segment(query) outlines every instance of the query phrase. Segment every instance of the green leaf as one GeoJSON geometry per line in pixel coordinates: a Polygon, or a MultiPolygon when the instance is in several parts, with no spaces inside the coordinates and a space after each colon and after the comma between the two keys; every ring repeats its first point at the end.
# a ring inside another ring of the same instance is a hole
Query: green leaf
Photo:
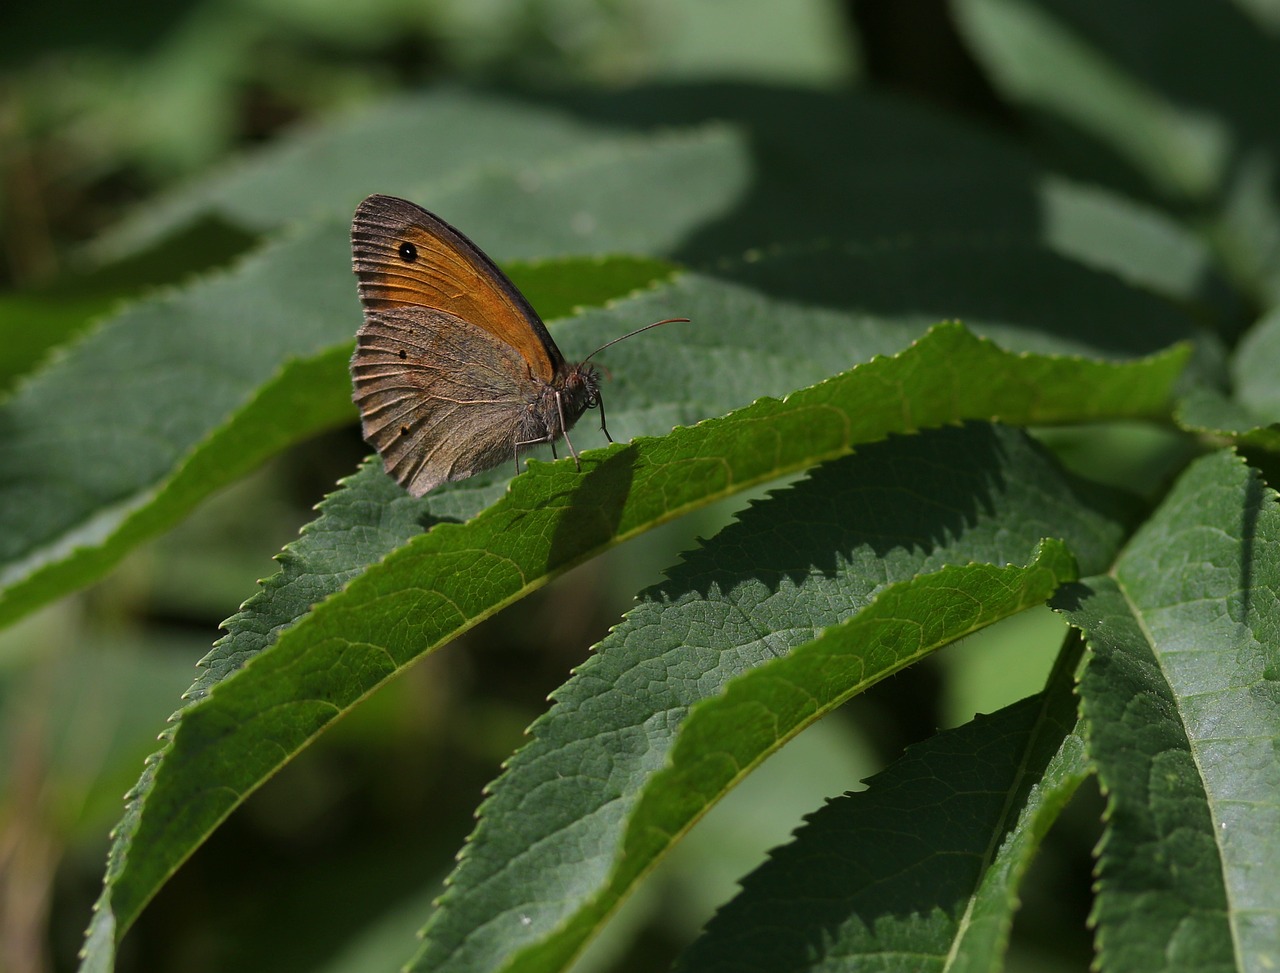
{"type": "Polygon", "coordinates": [[[1274,378],[1280,371],[1280,311],[1273,311],[1260,319],[1244,337],[1232,354],[1230,363],[1233,385],[1231,396],[1211,386],[1192,387],[1179,403],[1175,415],[1176,422],[1184,428],[1201,434],[1229,438],[1242,445],[1280,452],[1280,390],[1274,378]]]}
{"type": "Polygon", "coordinates": [[[1112,181],[1134,195],[1162,196],[1178,205],[1200,207],[1220,257],[1232,274],[1270,305],[1280,293],[1280,205],[1274,184],[1279,141],[1272,111],[1255,93],[1280,86],[1273,39],[1240,4],[1195,0],[1170,0],[1162,5],[1156,34],[1147,10],[1101,2],[1047,3],[1024,0],[964,0],[955,7],[964,34],[1004,95],[1027,109],[1060,157],[1098,182],[1112,181]]]}
{"type": "Polygon", "coordinates": [[[423,179],[424,163],[441,176],[474,172],[518,143],[531,153],[523,158],[536,162],[541,155],[559,156],[594,143],[608,128],[585,125],[552,110],[542,112],[457,89],[435,91],[430,98],[408,97],[388,100],[370,110],[363,110],[300,133],[146,207],[99,242],[99,255],[113,259],[151,245],[197,219],[212,214],[225,223],[262,232],[300,219],[345,216],[371,190],[405,196],[423,179]],[[467,137],[440,138],[442,132],[463,132],[467,137]],[[394,151],[370,151],[375,146],[394,147],[394,151]]]}
{"type": "MultiPolygon", "coordinates": [[[[292,442],[354,418],[344,361],[360,318],[350,266],[345,215],[342,222],[316,222],[246,258],[232,269],[127,308],[35,373],[0,410],[0,623],[99,576],[136,542],[172,524],[201,499],[292,442]]],[[[552,205],[570,221],[542,234],[496,234],[498,255],[545,256],[577,243],[581,252],[634,244],[643,249],[649,235],[680,234],[684,221],[723,204],[737,144],[721,126],[704,132],[596,145],[592,156],[547,172],[544,189],[501,209],[508,230],[552,205]],[[618,191],[633,181],[670,187],[668,206],[639,207],[635,193],[618,191]],[[572,217],[591,212],[600,232],[580,233],[572,217]]],[[[614,296],[672,272],[670,264],[627,258],[570,261],[558,269],[546,262],[527,268],[543,293],[555,291],[554,310],[572,285],[578,303],[614,296]]]]}
{"type": "MultiPolygon", "coordinates": [[[[347,361],[359,312],[349,268],[345,228],[330,225],[265,248],[230,272],[132,306],[80,340],[23,383],[8,402],[0,403],[0,471],[0,622],[7,622],[101,575],[134,545],[174,524],[200,500],[307,435],[353,421],[347,361]]],[[[656,261],[569,261],[562,270],[582,287],[581,300],[600,299],[672,270],[656,261]]],[[[539,290],[561,303],[566,286],[552,263],[528,268],[539,290]]]]}
{"type": "Polygon", "coordinates": [[[1227,285],[1216,262],[1205,242],[1165,213],[1092,184],[1073,182],[1051,176],[1044,178],[1039,197],[1045,244],[1052,250],[1117,275],[1135,286],[1153,290],[1193,309],[1197,318],[1215,323],[1221,331],[1234,334],[1248,317],[1238,294],[1227,285]]]}
{"type": "Polygon", "coordinates": [[[0,617],[8,620],[98,575],[135,542],[174,522],[200,497],[231,480],[289,441],[349,418],[352,407],[339,401],[335,347],[349,347],[352,321],[359,318],[354,293],[345,275],[315,272],[347,263],[343,240],[333,227],[330,232],[280,243],[245,261],[237,270],[133,306],[87,335],[31,377],[0,408],[0,469],[4,470],[0,504],[0,617]]]}
{"type": "MultiPolygon", "coordinates": [[[[465,177],[420,179],[403,196],[429,202],[429,208],[461,228],[497,259],[533,260],[568,254],[602,254],[625,253],[682,257],[682,245],[689,237],[739,206],[751,183],[752,165],[746,134],[722,124],[706,124],[685,129],[605,138],[534,167],[524,161],[519,167],[479,167],[467,172],[465,177]]],[[[726,252],[736,256],[740,247],[726,252]]]]}
{"type": "MultiPolygon", "coordinates": [[[[1272,488],[1228,451],[1185,465],[1224,442],[1264,465],[1280,447],[1280,342],[1273,308],[1280,304],[1280,141],[1268,92],[1277,86],[1274,0],[1166,0],[1158,16],[1098,0],[955,0],[951,12],[999,103],[1000,131],[888,94],[781,87],[766,72],[829,80],[848,60],[825,0],[691,13],[662,0],[633,47],[613,47],[637,6],[525,0],[517,18],[453,0],[410,21],[444,28],[449,52],[477,39],[509,49],[471,61],[564,78],[559,49],[622,77],[658,60],[716,80],[516,94],[438,87],[313,126],[177,189],[89,251],[89,273],[0,304],[0,625],[82,585],[268,457],[338,424],[356,441],[346,362],[358,319],[345,226],[367,192],[397,192],[440,212],[488,250],[532,298],[570,359],[658,317],[692,317],[603,353],[613,448],[586,422],[572,433],[584,462],[512,464],[414,500],[368,459],[329,498],[218,640],[127,801],[86,945],[85,969],[108,969],[138,913],[231,810],[327,729],[423,656],[596,553],[721,499],[786,481],[678,563],[572,676],[494,786],[417,960],[425,969],[564,969],[632,892],[697,820],[808,723],[946,642],[1057,592],[1076,629],[1045,694],[918,746],[860,796],[837,800],[753,878],[685,961],[689,968],[864,966],[997,969],[1031,853],[1094,761],[1108,802],[1094,911],[1100,969],[1268,969],[1277,965],[1277,510],[1272,488]],[[837,871],[836,842],[868,873],[819,903],[811,893],[837,871]],[[1062,471],[1043,444],[1105,481],[1145,495],[1123,498],[1062,471]],[[1087,635],[1077,726],[1067,673],[1087,635]],[[600,6],[566,35],[547,13],[600,6]],[[680,18],[737,30],[662,34],[680,18]],[[720,81],[740,66],[759,82],[720,81]]],[[[168,149],[194,159],[228,123],[227,54],[266,44],[271,67],[248,106],[308,110],[332,92],[368,93],[359,68],[317,62],[316,39],[368,58],[405,28],[401,0],[385,0],[378,14],[274,12],[311,53],[276,43],[258,13],[167,18],[139,63],[151,79],[168,149]],[[301,101],[272,97],[319,68],[301,101]]],[[[80,94],[118,114],[110,78],[141,77],[124,49],[69,80],[30,71],[29,153],[80,94]]],[[[363,920],[325,924],[341,869],[296,901],[293,941],[342,964],[338,942],[363,920]]],[[[130,576],[65,608],[129,610],[130,576]]],[[[435,884],[432,866],[400,844],[405,886],[435,884]]],[[[84,187],[101,189],[131,167],[100,153],[84,187]]],[[[35,677],[56,647],[16,629],[35,677]]],[[[978,645],[962,639],[947,655],[969,671],[978,645]]],[[[173,618],[174,602],[154,592],[147,609],[173,618]]],[[[112,667],[65,679],[78,692],[112,667]]]]}
{"type": "Polygon", "coordinates": [[[1108,560],[1124,533],[1110,501],[1095,495],[1101,509],[1081,505],[1077,488],[1020,434],[981,426],[890,440],[814,471],[810,478],[749,508],[736,523],[671,569],[669,581],[652,590],[554,696],[555,706],[531,728],[535,740],[512,759],[481,809],[481,819],[431,923],[415,969],[561,970],[643,873],[736,780],[805,725],[853,694],[954,638],[1033,605],[1076,571],[1061,543],[1039,541],[1045,535],[1062,537],[1093,563],[1108,560]],[[1028,568],[1007,566],[1030,557],[1028,568]]]}
{"type": "Polygon", "coordinates": [[[1090,648],[1080,685],[1086,741],[1109,804],[1099,858],[1099,888],[1094,913],[1101,967],[1136,971],[1265,969],[1276,961],[1275,903],[1280,900],[1280,772],[1274,756],[1280,741],[1280,702],[1275,691],[1280,570],[1274,554],[1280,541],[1280,514],[1274,492],[1237,458],[1224,450],[1195,462],[1183,475],[1155,515],[1136,533],[1109,577],[1092,577],[1061,592],[1055,602],[1085,634],[1090,648]]]}
{"type": "Polygon", "coordinates": [[[0,394],[7,394],[17,378],[29,371],[55,348],[89,329],[91,325],[146,290],[175,282],[212,265],[229,261],[249,249],[254,240],[207,218],[191,225],[186,232],[164,241],[164,245],[107,266],[90,269],[75,267],[44,287],[0,295],[0,394]]]}
{"type": "Polygon", "coordinates": [[[1234,394],[1246,408],[1266,422],[1280,422],[1280,385],[1276,381],[1276,375],[1280,373],[1280,308],[1276,308],[1259,319],[1241,341],[1232,355],[1232,373],[1234,394]]]}
{"type": "MultiPolygon", "coordinates": [[[[319,565],[309,558],[305,567],[272,583],[209,662],[222,673],[275,639],[274,649],[185,711],[173,734],[167,758],[149,771],[119,833],[107,887],[127,925],[170,872],[239,801],[327,724],[399,668],[603,547],[716,498],[847,452],[851,446],[901,431],[1012,409],[1018,421],[1048,422],[1130,410],[1137,414],[1161,410],[1185,356],[1178,352],[1127,365],[1007,354],[951,325],[938,330],[896,359],[878,359],[782,401],[767,399],[729,416],[671,434],[583,455],[583,474],[574,473],[571,462],[535,466],[514,481],[505,497],[466,525],[442,525],[390,554],[325,602],[321,600],[397,540],[384,532],[372,546],[333,551],[328,527],[320,535],[319,565]],[[241,626],[257,633],[246,645],[233,634],[241,626]],[[302,622],[280,630],[321,602],[302,622]]],[[[493,489],[481,482],[420,501],[406,501],[395,528],[411,537],[438,504],[452,516],[471,514],[492,500],[493,489]]],[[[355,513],[346,530],[371,537],[370,522],[382,527],[388,480],[373,468],[365,468],[338,503],[355,513]]]]}
{"type": "Polygon", "coordinates": [[[374,191],[418,200],[467,231],[498,259],[617,251],[628,245],[602,234],[613,228],[634,239],[652,225],[658,238],[695,227],[701,219],[733,203],[750,174],[741,138],[723,126],[705,123],[679,132],[633,134],[617,124],[584,122],[557,108],[454,89],[436,89],[426,96],[400,98],[293,138],[145,209],[98,244],[100,259],[119,259],[179,231],[195,220],[211,218],[260,233],[300,221],[348,219],[362,197],[374,191]],[[593,212],[600,204],[625,211],[627,220],[614,222],[593,212]],[[568,245],[567,249],[539,247],[550,232],[568,245]],[[574,206],[558,203],[564,192],[584,191],[574,206]],[[642,186],[645,194],[669,193],[672,197],[660,203],[638,192],[642,186]],[[673,163],[684,178],[670,178],[673,163]],[[394,146],[394,151],[369,151],[378,146],[394,146]],[[655,179],[654,166],[669,168],[655,179]]]}
{"type": "MultiPolygon", "coordinates": [[[[647,22],[659,17],[667,22],[653,52],[663,66],[663,74],[681,77],[757,77],[790,84],[829,84],[848,81],[850,48],[844,40],[848,27],[839,9],[828,3],[801,0],[781,8],[770,0],[744,0],[730,9],[681,3],[676,0],[659,0],[644,7],[647,22]]],[[[637,38],[629,37],[628,44],[634,44],[637,38]]]]}
{"type": "Polygon", "coordinates": [[[993,971],[1001,969],[1022,877],[1047,830],[1090,770],[1076,726],[1072,673],[1077,651],[1062,656],[1045,692],[912,747],[892,766],[869,780],[866,792],[844,795],[813,814],[788,845],[772,852],[769,861],[744,880],[742,892],[719,912],[675,968],[681,971],[803,970],[846,969],[855,962],[886,970],[993,971]]]}
{"type": "Polygon", "coordinates": [[[29,294],[0,294],[0,333],[6,337],[0,349],[0,395],[8,394],[18,377],[30,370],[54,346],[87,326],[87,322],[108,310],[114,302],[107,298],[84,297],[63,299],[29,294]]]}
{"type": "MultiPolygon", "coordinates": [[[[1130,43],[1122,33],[1138,29],[1142,19],[1135,7],[1122,17],[1099,18],[1097,4],[1083,4],[1074,12],[1055,5],[1030,3],[1023,0],[964,0],[956,6],[967,35],[1002,88],[1020,100],[1064,116],[1119,150],[1160,187],[1178,195],[1203,196],[1217,183],[1224,160],[1223,133],[1207,120],[1178,105],[1171,92],[1149,87],[1140,74],[1161,66],[1137,62],[1130,43]]],[[[1170,7],[1207,9],[1207,4],[1174,2],[1170,7]]],[[[1165,35],[1166,41],[1189,25],[1177,22],[1165,35]]]]}
{"type": "Polygon", "coordinates": [[[1225,368],[1222,347],[1177,310],[1106,273],[1098,272],[1043,248],[994,237],[973,235],[960,240],[943,237],[844,248],[808,247],[743,264],[718,266],[715,273],[729,279],[740,279],[770,295],[815,307],[840,309],[854,316],[854,325],[866,331],[869,339],[884,341],[894,331],[915,335],[940,320],[959,320],[976,333],[996,341],[1009,350],[1122,358],[1148,354],[1182,340],[1194,344],[1197,353],[1192,362],[1192,377],[1199,382],[1221,382],[1225,368]],[[842,256],[848,262],[837,272],[842,256]]]}
{"type": "Polygon", "coordinates": [[[577,258],[567,257],[535,262],[514,262],[504,267],[510,278],[544,318],[549,320],[569,316],[586,307],[605,304],[623,295],[675,277],[679,268],[672,264],[654,259],[620,255],[605,257],[577,258]]]}
{"type": "MultiPolygon", "coordinates": [[[[344,360],[359,313],[349,273],[345,225],[318,224],[245,259],[234,269],[128,308],[31,376],[0,409],[0,617],[6,621],[99,575],[138,541],[173,523],[203,497],[293,441],[352,418],[344,360]]],[[[567,354],[582,353],[636,326],[679,313],[697,322],[663,329],[610,351],[607,363],[621,366],[610,396],[616,438],[656,432],[820,380],[842,365],[900,349],[947,313],[966,313],[975,328],[999,338],[1011,348],[1124,356],[1143,354],[1198,335],[1191,323],[1159,301],[1046,251],[1005,245],[961,246],[944,242],[872,249],[798,251],[721,267],[718,277],[688,275],[618,308],[583,314],[556,334],[567,354]],[[995,300],[980,282],[1012,278],[1018,283],[995,300]],[[1084,315],[1054,296],[1062,292],[1103,309],[1084,315]]],[[[1184,358],[1154,366],[1151,386],[1121,387],[1101,380],[1096,400],[1082,394],[1058,419],[1031,406],[1041,391],[1020,383],[1046,380],[1058,365],[1044,362],[1045,376],[1013,377],[1007,400],[991,397],[985,412],[943,409],[941,417],[1006,415],[1010,420],[1043,422],[1163,415],[1161,383],[1184,358]]],[[[567,263],[586,294],[633,282],[648,263],[629,259],[617,275],[611,261],[567,263]]],[[[994,370],[990,393],[1005,381],[1005,358],[996,354],[968,364],[994,370]]],[[[1216,351],[1201,337],[1198,370],[1214,373],[1216,351]]]]}
{"type": "Polygon", "coordinates": [[[147,209],[104,241],[98,252],[108,255],[157,244],[198,220],[268,231],[301,220],[345,217],[369,191],[390,192],[418,200],[462,227],[500,260],[608,252],[633,246],[695,265],[739,255],[748,246],[810,245],[819,240],[860,243],[1000,240],[1007,245],[1043,246],[1184,302],[1196,303],[1210,318],[1238,317],[1238,300],[1225,289],[1208,246],[1169,216],[1098,188],[1075,185],[1037,171],[1026,156],[976,129],[886,98],[719,83],[640,87],[624,93],[515,97],[439,88],[384,104],[253,155],[147,209]],[[369,145],[396,146],[395,151],[370,153],[369,145]]]}
{"type": "Polygon", "coordinates": [[[1211,388],[1198,387],[1189,391],[1180,401],[1174,415],[1177,425],[1184,429],[1203,435],[1229,439],[1243,446],[1250,446],[1280,453],[1280,423],[1268,423],[1243,403],[1211,388]]]}

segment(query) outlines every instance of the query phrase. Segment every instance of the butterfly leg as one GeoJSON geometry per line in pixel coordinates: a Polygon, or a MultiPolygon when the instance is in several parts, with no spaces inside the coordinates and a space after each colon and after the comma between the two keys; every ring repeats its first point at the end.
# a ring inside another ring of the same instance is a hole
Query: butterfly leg
{"type": "MultiPolygon", "coordinates": [[[[559,416],[561,429],[567,446],[575,462],[575,466],[580,473],[581,470],[581,464],[577,453],[573,446],[568,434],[567,424],[565,423],[561,395],[557,392],[555,396],[556,405],[559,416]]],[[[553,449],[554,454],[554,439],[552,439],[553,449]]]]}
{"type": "MultiPolygon", "coordinates": [[[[516,472],[518,475],[518,452],[521,446],[534,445],[550,442],[551,443],[553,459],[557,458],[555,447],[555,442],[550,436],[539,439],[520,442],[514,444],[517,459],[516,472]]],[[[579,458],[566,433],[564,438],[579,470],[581,469],[579,458]]]]}
{"type": "MultiPolygon", "coordinates": [[[[578,470],[581,471],[581,465],[579,457],[568,435],[565,422],[561,398],[557,392],[555,398],[557,411],[559,415],[560,425],[566,444],[578,470]]],[[[517,458],[516,471],[518,475],[518,452],[521,446],[534,445],[545,442],[551,444],[553,458],[558,458],[555,447],[557,437],[549,433],[546,437],[514,443],[517,458]]]]}
{"type": "Polygon", "coordinates": [[[603,400],[599,398],[598,403],[601,419],[601,429],[609,443],[613,443],[614,442],[606,427],[605,418],[605,414],[603,400]]]}
{"type": "Polygon", "coordinates": [[[550,442],[554,459],[559,458],[556,456],[555,443],[551,436],[547,436],[541,438],[516,442],[513,445],[513,454],[514,474],[519,476],[519,452],[522,447],[537,445],[543,443],[550,442]]]}

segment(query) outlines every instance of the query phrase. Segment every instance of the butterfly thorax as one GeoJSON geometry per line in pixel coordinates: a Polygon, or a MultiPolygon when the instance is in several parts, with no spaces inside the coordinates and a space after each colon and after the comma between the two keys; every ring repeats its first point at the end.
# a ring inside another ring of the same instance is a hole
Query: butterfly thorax
{"type": "Polygon", "coordinates": [[[554,441],[570,430],[587,410],[598,406],[600,401],[598,375],[590,365],[564,363],[560,375],[550,384],[542,385],[539,395],[529,405],[517,437],[517,442],[554,441]]]}

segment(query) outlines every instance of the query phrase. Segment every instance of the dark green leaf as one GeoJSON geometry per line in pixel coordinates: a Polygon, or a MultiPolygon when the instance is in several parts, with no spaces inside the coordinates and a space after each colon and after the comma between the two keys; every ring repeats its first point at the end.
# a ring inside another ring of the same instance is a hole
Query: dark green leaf
{"type": "Polygon", "coordinates": [[[1150,11],[1138,6],[1118,7],[1103,0],[1075,0],[1071,3],[1024,0],[964,0],[956,5],[960,24],[973,47],[1007,98],[1024,105],[1068,163],[1101,181],[1111,179],[1130,191],[1159,197],[1206,211],[1221,257],[1236,277],[1272,304],[1280,292],[1280,211],[1276,204],[1276,159],[1279,146],[1273,108],[1255,93],[1280,87],[1280,69],[1274,41],[1244,4],[1191,0],[1163,2],[1154,34],[1150,11]]]}
{"type": "Polygon", "coordinates": [[[1072,670],[1079,653],[1068,653],[1059,663],[1047,691],[916,746],[890,768],[868,781],[868,791],[840,797],[812,815],[790,844],[771,853],[769,862],[744,880],[741,894],[721,910],[676,968],[681,971],[794,971],[843,970],[857,963],[888,971],[1000,971],[1021,881],[1042,837],[1089,770],[1077,732],[1072,670]]]}
{"type": "MultiPolygon", "coordinates": [[[[173,523],[201,498],[292,442],[353,416],[343,362],[360,314],[349,275],[345,228],[323,223],[247,258],[234,270],[128,309],[68,349],[0,406],[0,618],[12,618],[98,575],[141,539],[173,523]]],[[[1162,303],[1045,251],[997,245],[960,247],[946,243],[865,251],[824,249],[724,265],[718,278],[691,274],[612,309],[583,314],[558,339],[568,355],[581,354],[633,328],[677,313],[695,320],[610,349],[606,362],[620,377],[609,393],[615,437],[657,432],[733,408],[760,394],[783,394],[874,354],[898,351],[938,319],[958,313],[1014,349],[1133,356],[1198,336],[1188,321],[1162,303]],[[1055,297],[1062,290],[1111,310],[1084,314],[1055,297]],[[983,282],[1017,280],[999,299],[983,282]]],[[[1096,398],[1077,393],[1074,406],[1038,410],[1036,399],[1055,399],[1057,388],[1039,389],[1059,365],[1043,361],[1044,377],[1008,372],[999,354],[969,360],[964,367],[987,369],[986,394],[1005,389],[978,413],[942,406],[940,418],[1002,415],[1012,421],[1046,422],[1161,415],[1171,358],[1150,373],[1153,385],[1128,388],[1100,379],[1096,398]]],[[[634,283],[637,268],[666,266],[631,260],[616,274],[610,262],[568,263],[585,290],[634,283]]],[[[936,399],[965,372],[943,368],[923,393],[936,399]]],[[[924,411],[886,428],[911,428],[942,403],[923,401],[908,408],[924,411]]],[[[1200,371],[1215,372],[1213,347],[1201,341],[1200,371]]]]}
{"type": "MultiPolygon", "coordinates": [[[[721,496],[848,452],[851,446],[889,434],[1011,409],[1018,421],[1050,422],[1130,410],[1138,415],[1162,408],[1183,356],[1177,353],[1127,365],[1007,354],[951,325],[940,329],[897,358],[882,358],[781,401],[764,399],[740,412],[656,439],[643,439],[583,457],[583,474],[574,473],[571,462],[535,467],[514,481],[507,496],[465,526],[444,524],[387,556],[280,636],[277,632],[392,543],[384,533],[372,548],[334,553],[321,533],[322,568],[283,577],[239,625],[255,633],[246,645],[233,638],[210,661],[226,670],[222,656],[246,657],[275,636],[277,646],[184,713],[153,783],[150,770],[120,831],[107,890],[129,922],[168,874],[242,798],[340,713],[404,665],[603,547],[721,496]]],[[[343,507],[380,524],[387,480],[370,467],[353,482],[343,507]]],[[[458,512],[454,497],[475,497],[472,513],[493,498],[481,485],[464,484],[464,490],[440,494],[447,509],[458,512]]],[[[420,523],[439,500],[419,500],[420,523]]]]}
{"type": "Polygon", "coordinates": [[[1114,515],[1079,504],[1084,495],[1019,434],[972,426],[889,441],[815,471],[811,478],[750,507],[741,518],[670,572],[670,581],[649,592],[555,696],[556,705],[533,726],[534,741],[514,757],[482,808],[481,820],[435,916],[415,969],[561,970],[651,864],[742,775],[791,736],[844,699],[946,642],[1029,606],[1075,571],[1062,545],[1038,538],[1060,536],[1094,563],[1107,560],[1124,534],[1114,515]],[[1028,568],[1001,567],[1030,558],[1028,568]]]}
{"type": "Polygon", "coordinates": [[[1180,426],[1198,433],[1233,439],[1244,445],[1280,452],[1280,384],[1275,379],[1280,373],[1280,312],[1274,311],[1259,320],[1245,336],[1233,353],[1230,363],[1234,387],[1230,395],[1211,386],[1200,386],[1190,389],[1179,404],[1174,417],[1180,426]]]}
{"type": "Polygon", "coordinates": [[[1094,916],[1102,968],[1132,971],[1265,969],[1276,953],[1275,903],[1280,900],[1280,768],[1274,757],[1280,741],[1280,697],[1275,690],[1280,568],[1274,554],[1280,541],[1280,514],[1275,495],[1237,458],[1224,450],[1193,463],[1153,518],[1138,531],[1109,577],[1094,577],[1063,591],[1056,601],[1086,634],[1091,651],[1080,684],[1086,740],[1109,805],[1099,864],[1100,885],[1094,916]]]}

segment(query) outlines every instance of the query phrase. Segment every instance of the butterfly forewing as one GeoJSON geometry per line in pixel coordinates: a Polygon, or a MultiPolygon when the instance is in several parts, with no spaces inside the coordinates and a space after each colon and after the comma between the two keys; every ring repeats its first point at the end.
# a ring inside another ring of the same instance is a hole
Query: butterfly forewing
{"type": "Polygon", "coordinates": [[[549,384],[564,367],[564,360],[537,314],[501,270],[463,234],[424,209],[402,199],[374,194],[363,201],[356,211],[352,229],[353,258],[365,314],[400,307],[420,307],[438,310],[478,327],[511,347],[527,364],[530,374],[549,384]]]}

